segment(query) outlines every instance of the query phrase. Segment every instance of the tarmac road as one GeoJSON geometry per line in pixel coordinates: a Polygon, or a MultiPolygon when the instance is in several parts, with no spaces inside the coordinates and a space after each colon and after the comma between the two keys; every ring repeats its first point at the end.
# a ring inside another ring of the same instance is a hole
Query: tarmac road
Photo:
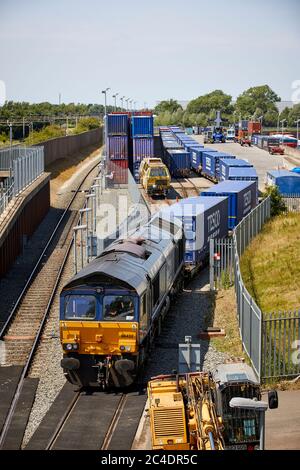
{"type": "MultiPolygon", "coordinates": [[[[279,401],[279,405],[278,409],[272,410],[267,410],[266,415],[266,449],[271,450],[300,450],[300,390],[292,391],[278,391],[279,401]]],[[[265,396],[262,397],[265,401],[265,396]]]]}

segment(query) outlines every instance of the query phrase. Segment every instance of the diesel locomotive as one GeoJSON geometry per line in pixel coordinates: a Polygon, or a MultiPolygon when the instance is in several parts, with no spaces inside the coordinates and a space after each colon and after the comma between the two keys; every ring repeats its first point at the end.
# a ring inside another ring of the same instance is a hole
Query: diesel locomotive
{"type": "Polygon", "coordinates": [[[128,239],[120,239],[111,244],[104,252],[73,277],[63,289],[60,298],[60,336],[64,354],[61,365],[67,378],[70,382],[79,386],[124,387],[128,386],[133,382],[162,319],[167,314],[172,298],[181,290],[183,283],[184,247],[185,241],[181,221],[166,222],[160,216],[156,216],[147,224],[128,239]]]}

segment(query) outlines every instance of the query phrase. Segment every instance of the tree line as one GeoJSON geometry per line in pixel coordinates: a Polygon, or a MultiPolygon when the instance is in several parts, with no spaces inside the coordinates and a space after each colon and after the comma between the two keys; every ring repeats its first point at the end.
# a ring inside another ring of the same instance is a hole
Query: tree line
{"type": "Polygon", "coordinates": [[[221,111],[222,121],[226,124],[230,125],[242,119],[253,120],[261,119],[264,127],[277,127],[281,120],[286,119],[284,126],[295,127],[295,121],[300,118],[300,104],[296,104],[293,108],[286,107],[279,113],[275,103],[282,100],[268,85],[263,85],[249,88],[239,95],[235,103],[232,102],[232,96],[225,93],[221,90],[215,90],[210,93],[198,97],[189,102],[185,111],[175,99],[166,100],[159,103],[154,109],[156,125],[165,125],[180,124],[186,127],[197,125],[200,126],[207,126],[213,123],[216,115],[217,109],[221,111]]]}

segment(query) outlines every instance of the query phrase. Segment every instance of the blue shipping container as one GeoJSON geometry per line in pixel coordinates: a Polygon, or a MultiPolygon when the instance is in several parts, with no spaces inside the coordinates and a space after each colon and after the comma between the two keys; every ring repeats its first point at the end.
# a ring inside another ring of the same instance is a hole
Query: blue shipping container
{"type": "Polygon", "coordinates": [[[267,172],[267,185],[274,185],[278,186],[279,192],[283,195],[287,195],[292,194],[290,195],[300,194],[300,175],[296,173],[286,170],[273,170],[267,172]]]}
{"type": "Polygon", "coordinates": [[[126,114],[109,114],[105,116],[104,121],[105,119],[105,124],[106,136],[117,135],[127,136],[128,134],[128,115],[126,114]]]}
{"type": "Polygon", "coordinates": [[[133,141],[133,162],[141,162],[142,158],[154,157],[154,142],[153,138],[149,137],[150,138],[134,138],[133,141]]]}
{"type": "Polygon", "coordinates": [[[159,216],[172,222],[176,218],[183,222],[186,241],[185,250],[185,260],[187,264],[196,264],[204,259],[208,255],[209,249],[209,240],[212,238],[222,238],[228,235],[227,221],[228,217],[228,197],[191,197],[182,200],[160,211],[159,216]]]}
{"type": "Polygon", "coordinates": [[[200,172],[202,168],[202,156],[204,152],[207,153],[217,153],[217,150],[203,147],[201,148],[196,148],[192,147],[190,151],[191,155],[191,168],[198,172],[200,172]]]}
{"type": "Polygon", "coordinates": [[[253,167],[253,165],[246,161],[241,159],[220,159],[219,163],[220,167],[219,176],[219,180],[222,181],[228,179],[229,175],[229,168],[232,167],[253,167]]]}
{"type": "Polygon", "coordinates": [[[216,181],[219,179],[220,169],[220,159],[222,158],[231,159],[235,159],[235,156],[226,153],[220,152],[209,152],[203,151],[202,156],[202,173],[203,175],[216,181]]]}
{"type": "Polygon", "coordinates": [[[166,153],[167,155],[166,156],[167,164],[169,168],[171,175],[176,177],[185,175],[190,169],[190,153],[180,149],[168,149],[166,153]]]}
{"type": "Polygon", "coordinates": [[[126,136],[109,136],[106,140],[106,150],[108,159],[111,160],[127,159],[128,157],[128,137],[126,136]]]}
{"type": "Polygon", "coordinates": [[[202,192],[201,191],[201,196],[208,197],[214,197],[219,196],[228,197],[228,228],[232,229],[254,208],[257,204],[257,187],[255,181],[224,181],[202,192]]]}
{"type": "Polygon", "coordinates": [[[258,176],[254,167],[230,167],[229,169],[228,180],[232,180],[253,181],[258,181],[258,176]]]}
{"type": "Polygon", "coordinates": [[[131,121],[131,133],[132,137],[152,137],[154,128],[153,123],[153,116],[132,116],[131,121]]]}
{"type": "Polygon", "coordinates": [[[190,142],[186,142],[185,141],[184,146],[189,152],[191,148],[196,147],[204,148],[205,147],[200,145],[202,144],[198,144],[196,141],[192,141],[190,142]]]}
{"type": "Polygon", "coordinates": [[[176,141],[174,140],[165,140],[167,141],[163,141],[163,145],[165,149],[183,149],[182,145],[176,141]]]}

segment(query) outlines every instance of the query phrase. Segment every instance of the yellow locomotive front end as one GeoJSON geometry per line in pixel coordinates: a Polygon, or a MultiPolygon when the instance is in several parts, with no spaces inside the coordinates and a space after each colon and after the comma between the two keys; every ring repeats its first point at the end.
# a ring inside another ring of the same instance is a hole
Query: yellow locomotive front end
{"type": "Polygon", "coordinates": [[[104,386],[113,385],[119,387],[127,386],[132,383],[137,367],[139,347],[138,299],[134,292],[106,289],[78,289],[64,290],[61,295],[60,316],[60,335],[64,356],[61,363],[68,380],[82,386],[100,385],[104,386]]]}

